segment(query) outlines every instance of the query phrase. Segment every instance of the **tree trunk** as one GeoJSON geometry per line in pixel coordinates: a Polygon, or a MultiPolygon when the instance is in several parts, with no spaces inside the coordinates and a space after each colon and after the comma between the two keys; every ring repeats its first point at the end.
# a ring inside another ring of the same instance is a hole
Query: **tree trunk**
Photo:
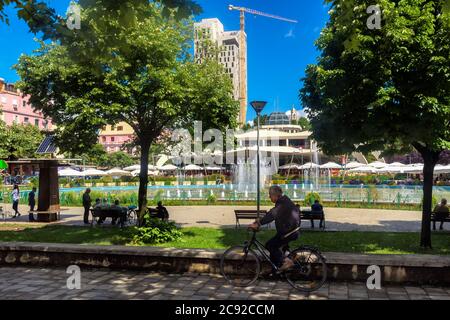
{"type": "Polygon", "coordinates": [[[424,179],[423,186],[423,201],[422,216],[421,237],[420,246],[426,248],[432,248],[431,237],[431,214],[433,209],[432,207],[433,185],[433,179],[434,169],[436,164],[439,160],[440,152],[436,152],[429,149],[420,145],[413,145],[419,151],[422,156],[424,160],[424,164],[423,175],[424,179]]]}
{"type": "Polygon", "coordinates": [[[141,141],[140,145],[141,149],[140,166],[141,166],[140,173],[140,180],[138,198],[138,202],[139,210],[138,214],[139,226],[143,226],[144,218],[147,208],[147,197],[148,175],[148,171],[149,155],[150,147],[151,143],[147,141],[141,141]]]}

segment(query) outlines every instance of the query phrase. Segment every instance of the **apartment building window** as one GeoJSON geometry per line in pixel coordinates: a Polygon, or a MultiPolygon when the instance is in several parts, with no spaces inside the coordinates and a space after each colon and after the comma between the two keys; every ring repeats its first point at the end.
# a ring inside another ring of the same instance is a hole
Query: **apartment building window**
{"type": "Polygon", "coordinates": [[[47,129],[48,125],[48,121],[46,119],[44,122],[43,120],[43,125],[44,129],[47,129]]]}
{"type": "Polygon", "coordinates": [[[39,119],[35,119],[34,122],[35,126],[38,127],[39,127],[39,119]]]}
{"type": "Polygon", "coordinates": [[[26,101],[23,101],[22,103],[23,107],[26,107],[26,101]]]}
{"type": "Polygon", "coordinates": [[[15,111],[17,111],[18,104],[16,99],[14,99],[12,104],[15,111]]]}
{"type": "Polygon", "coordinates": [[[16,114],[14,118],[14,123],[18,124],[17,123],[19,122],[19,118],[16,114]]]}
{"type": "Polygon", "coordinates": [[[111,142],[115,142],[115,137],[111,137],[111,142]]]}
{"type": "Polygon", "coordinates": [[[25,116],[24,121],[25,124],[29,124],[29,119],[30,118],[26,117],[25,116]]]}
{"type": "Polygon", "coordinates": [[[1,97],[1,103],[7,103],[7,98],[5,97],[1,97]]]}
{"type": "Polygon", "coordinates": [[[123,131],[123,126],[118,126],[117,129],[117,131],[123,131]]]}

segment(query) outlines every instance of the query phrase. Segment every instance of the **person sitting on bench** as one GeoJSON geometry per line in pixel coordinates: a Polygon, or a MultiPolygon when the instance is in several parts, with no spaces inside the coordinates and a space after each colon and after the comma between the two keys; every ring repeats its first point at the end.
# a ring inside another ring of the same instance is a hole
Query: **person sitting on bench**
{"type": "Polygon", "coordinates": [[[447,205],[447,201],[446,199],[442,199],[440,204],[439,204],[434,208],[433,212],[435,215],[435,219],[436,221],[440,221],[440,230],[444,230],[443,229],[444,220],[448,218],[450,214],[450,210],[448,206],[447,205]]]}
{"type": "Polygon", "coordinates": [[[311,207],[312,212],[313,214],[316,213],[323,213],[323,207],[320,203],[319,200],[315,200],[314,204],[311,207]]]}
{"type": "Polygon", "coordinates": [[[157,206],[156,211],[157,209],[156,217],[162,220],[163,221],[168,221],[169,219],[169,215],[168,211],[163,205],[161,201],[160,200],[157,204],[157,206]]]}
{"type": "MultiPolygon", "coordinates": [[[[315,200],[314,204],[311,206],[311,210],[310,214],[306,214],[307,219],[308,217],[311,218],[311,226],[313,229],[315,228],[314,219],[312,219],[313,215],[316,214],[323,214],[323,206],[321,205],[319,200],[315,200]]],[[[321,220],[319,227],[322,228],[322,222],[321,220]]]]}

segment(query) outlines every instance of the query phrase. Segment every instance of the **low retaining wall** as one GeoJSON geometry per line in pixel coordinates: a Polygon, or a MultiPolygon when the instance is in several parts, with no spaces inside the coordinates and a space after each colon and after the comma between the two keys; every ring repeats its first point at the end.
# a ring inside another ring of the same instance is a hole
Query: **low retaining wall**
{"type": "MultiPolygon", "coordinates": [[[[163,272],[182,273],[186,272],[203,273],[220,273],[219,268],[220,260],[223,250],[182,249],[147,247],[103,246],[60,244],[31,243],[23,242],[19,243],[0,243],[0,266],[49,266],[66,267],[74,264],[82,267],[103,268],[136,269],[163,272]]],[[[327,260],[329,280],[366,281],[370,275],[366,273],[368,266],[375,265],[379,266],[382,271],[382,283],[394,283],[429,284],[450,285],[450,257],[446,256],[420,255],[371,255],[340,253],[323,253],[327,260]]]]}

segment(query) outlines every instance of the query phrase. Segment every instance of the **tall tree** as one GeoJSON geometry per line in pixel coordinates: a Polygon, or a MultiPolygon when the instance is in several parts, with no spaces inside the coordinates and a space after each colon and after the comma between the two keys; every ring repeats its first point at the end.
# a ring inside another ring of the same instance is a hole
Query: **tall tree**
{"type": "MultiPolygon", "coordinates": [[[[41,0],[0,0],[0,21],[9,25],[10,20],[5,11],[6,6],[14,6],[17,12],[18,17],[27,23],[31,32],[35,34],[41,32],[44,40],[50,39],[61,41],[66,38],[70,41],[72,31],[67,28],[67,22],[65,17],[58,15],[56,11],[41,0]]],[[[172,13],[178,19],[182,19],[202,13],[202,8],[195,0],[153,0],[153,2],[162,6],[164,15],[169,17],[172,13]]],[[[125,0],[120,1],[112,0],[80,0],[73,3],[78,3],[83,6],[89,6],[98,5],[106,10],[127,10],[127,6],[147,3],[152,0],[125,0]]]]}
{"type": "Polygon", "coordinates": [[[34,158],[37,149],[43,138],[43,135],[38,128],[32,125],[13,124],[12,126],[7,126],[0,120],[0,158],[11,160],[16,160],[20,158],[34,158]]]}
{"type": "Polygon", "coordinates": [[[348,154],[354,151],[367,152],[388,148],[400,151],[412,146],[421,154],[424,160],[424,195],[421,240],[421,247],[431,247],[430,217],[432,202],[433,172],[441,151],[450,148],[450,19],[447,0],[381,0],[377,2],[381,10],[382,25],[380,29],[367,27],[367,9],[373,2],[366,0],[332,0],[330,20],[316,44],[322,53],[317,65],[308,65],[303,88],[300,95],[312,122],[314,137],[325,152],[332,154],[348,154]]]}
{"type": "Polygon", "coordinates": [[[150,1],[128,1],[127,7],[120,6],[119,10],[105,10],[102,6],[106,1],[86,2],[81,12],[83,27],[73,32],[71,38],[65,37],[60,44],[44,44],[31,56],[22,56],[16,68],[22,80],[19,85],[24,92],[31,95],[31,103],[47,117],[51,117],[56,125],[56,141],[63,151],[82,152],[96,143],[98,131],[105,125],[124,121],[134,129],[140,152],[141,168],[139,192],[140,218],[145,214],[147,201],[148,165],[150,145],[160,136],[164,129],[191,124],[195,120],[206,120],[208,127],[219,129],[235,125],[239,106],[232,98],[232,86],[230,78],[225,73],[217,72],[219,64],[211,62],[201,65],[194,64],[188,52],[193,33],[191,20],[178,20],[164,15],[163,8],[150,1]]]}

